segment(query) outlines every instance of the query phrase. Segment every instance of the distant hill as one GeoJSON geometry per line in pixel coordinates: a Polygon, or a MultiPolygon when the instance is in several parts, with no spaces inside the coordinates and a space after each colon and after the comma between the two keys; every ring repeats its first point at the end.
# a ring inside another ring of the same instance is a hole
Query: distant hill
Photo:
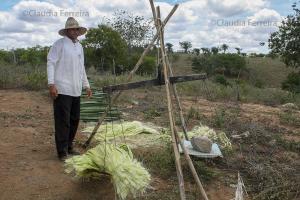
{"type": "Polygon", "coordinates": [[[266,57],[267,58],[255,57],[249,57],[251,58],[247,58],[247,68],[249,68],[252,76],[256,76],[257,79],[263,82],[263,84],[267,87],[281,87],[281,82],[286,78],[288,74],[295,70],[286,66],[285,64],[278,59],[273,59],[266,57]]]}
{"type": "MultiPolygon", "coordinates": [[[[250,72],[250,77],[260,81],[266,87],[277,88],[281,88],[281,82],[286,78],[288,74],[295,70],[291,68],[286,67],[286,65],[278,59],[274,59],[266,57],[247,57],[246,59],[247,67],[250,72]]],[[[178,53],[174,53],[170,60],[172,61],[174,71],[176,75],[182,75],[195,73],[192,69],[192,64],[191,60],[194,55],[190,54],[178,53]]]]}

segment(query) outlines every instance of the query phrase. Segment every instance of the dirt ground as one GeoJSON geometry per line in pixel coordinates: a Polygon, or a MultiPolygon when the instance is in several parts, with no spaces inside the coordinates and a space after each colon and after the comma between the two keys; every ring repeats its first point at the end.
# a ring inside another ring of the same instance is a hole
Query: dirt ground
{"type": "Polygon", "coordinates": [[[36,92],[32,92],[15,90],[0,90],[0,163],[0,200],[25,199],[54,199],[71,200],[94,199],[102,199],[107,200],[114,199],[114,192],[109,180],[105,180],[101,183],[82,183],[74,180],[68,175],[64,173],[63,163],[59,161],[56,156],[55,151],[52,122],[52,109],[50,99],[45,95],[36,92]]]}
{"type": "MultiPolygon", "coordinates": [[[[62,200],[96,199],[110,200],[114,199],[114,191],[109,179],[99,182],[82,182],[72,179],[71,176],[64,173],[63,163],[57,159],[55,149],[54,141],[52,105],[50,100],[45,93],[19,90],[0,90],[0,178],[0,199],[6,200],[11,199],[55,199],[62,200]]],[[[276,117],[280,109],[260,105],[250,104],[244,104],[241,108],[245,114],[245,118],[260,120],[273,124],[280,124],[276,117]]],[[[208,196],[213,200],[233,199],[234,195],[234,188],[214,182],[207,186],[206,185],[208,196]]],[[[154,188],[152,192],[168,189],[164,180],[154,177],[154,188]]],[[[205,114],[209,115],[213,103],[203,100],[196,103],[202,108],[201,112],[205,114]]],[[[191,104],[195,104],[193,100],[187,99],[183,99],[183,105],[184,109],[188,109],[191,104]]],[[[79,133],[77,140],[84,141],[85,137],[79,133]]]]}

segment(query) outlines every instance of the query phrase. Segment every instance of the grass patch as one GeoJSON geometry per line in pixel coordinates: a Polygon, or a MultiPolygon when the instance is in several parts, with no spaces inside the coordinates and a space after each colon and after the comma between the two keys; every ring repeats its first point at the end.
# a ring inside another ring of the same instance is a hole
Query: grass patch
{"type": "Polygon", "coordinates": [[[249,136],[234,141],[235,145],[235,152],[231,157],[226,158],[227,166],[230,170],[236,170],[240,171],[250,195],[252,199],[267,200],[280,200],[297,199],[300,190],[299,175],[296,171],[299,165],[298,156],[294,156],[295,153],[291,153],[292,156],[289,157],[286,150],[296,152],[299,152],[299,147],[295,146],[291,142],[284,140],[282,133],[278,132],[275,130],[269,130],[262,125],[252,122],[243,122],[238,120],[236,120],[231,122],[226,128],[228,133],[234,132],[237,133],[242,133],[249,130],[249,136]]]}
{"type": "MultiPolygon", "coordinates": [[[[255,103],[273,106],[288,103],[294,103],[300,106],[300,94],[294,95],[289,92],[280,89],[274,88],[258,88],[247,83],[243,81],[239,87],[240,98],[241,102],[248,103],[255,103]]],[[[180,96],[196,96],[204,98],[209,100],[220,101],[237,101],[238,93],[236,84],[232,84],[232,87],[219,84],[215,83],[211,81],[192,81],[194,82],[189,82],[178,84],[177,86],[180,96]]]]}
{"type": "Polygon", "coordinates": [[[166,145],[163,147],[156,147],[137,149],[133,149],[133,152],[137,159],[142,161],[145,166],[149,169],[151,174],[161,176],[159,177],[168,178],[175,175],[176,175],[175,164],[174,156],[173,154],[173,150],[170,142],[166,142],[166,145]]]}
{"type": "Polygon", "coordinates": [[[210,122],[213,127],[220,128],[226,128],[228,124],[230,124],[235,120],[236,120],[240,113],[240,109],[237,107],[225,107],[221,106],[216,109],[210,120],[210,122]]]}
{"type": "Polygon", "coordinates": [[[146,120],[153,119],[157,117],[160,117],[162,115],[161,111],[160,111],[154,107],[150,107],[149,109],[146,109],[143,111],[144,117],[146,120]]]}
{"type": "MultiPolygon", "coordinates": [[[[205,162],[205,160],[193,157],[191,157],[195,168],[200,179],[206,182],[213,180],[213,178],[217,176],[219,174],[212,168],[214,167],[209,166],[207,162],[205,162]]],[[[185,162],[184,161],[183,167],[183,171],[184,175],[188,175],[186,176],[191,180],[193,180],[193,176],[191,172],[187,163],[185,162]]],[[[184,159],[185,158],[181,159],[184,160],[184,159]]]]}
{"type": "Polygon", "coordinates": [[[293,126],[300,127],[300,121],[299,114],[296,112],[292,110],[288,110],[284,112],[280,112],[279,115],[280,123],[289,125],[293,126]]]}
{"type": "Polygon", "coordinates": [[[44,66],[36,67],[32,67],[27,65],[21,66],[16,65],[0,64],[0,89],[25,88],[23,89],[34,90],[39,90],[43,89],[47,87],[47,82],[46,67],[44,66]]]}
{"type": "Polygon", "coordinates": [[[250,70],[250,82],[255,84],[255,83],[259,82],[258,84],[264,85],[265,87],[276,88],[274,87],[279,88],[281,87],[281,83],[286,79],[287,75],[295,70],[291,68],[286,67],[286,65],[277,58],[276,59],[268,58],[262,58],[252,57],[247,59],[246,63],[246,67],[250,70]]]}

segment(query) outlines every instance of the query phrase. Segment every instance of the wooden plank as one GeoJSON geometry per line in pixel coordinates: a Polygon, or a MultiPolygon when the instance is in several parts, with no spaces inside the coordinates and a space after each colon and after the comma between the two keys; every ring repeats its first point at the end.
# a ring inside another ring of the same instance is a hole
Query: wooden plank
{"type": "Polygon", "coordinates": [[[170,83],[173,84],[183,82],[185,82],[199,80],[203,80],[207,78],[206,74],[194,74],[192,75],[179,76],[175,76],[168,78],[170,79],[170,83]]]}
{"type": "MultiPolygon", "coordinates": [[[[135,82],[122,84],[112,85],[106,86],[102,88],[102,90],[108,93],[116,92],[117,91],[135,89],[140,87],[153,86],[165,85],[164,77],[160,78],[158,77],[157,79],[153,79],[149,80],[135,82]]],[[[194,75],[181,76],[177,76],[169,77],[169,81],[172,85],[173,84],[184,82],[199,80],[203,80],[207,78],[206,74],[192,74],[194,75]]]]}
{"type": "Polygon", "coordinates": [[[108,93],[111,93],[116,91],[125,90],[135,89],[141,87],[151,86],[160,85],[158,79],[151,79],[153,80],[148,80],[136,82],[129,83],[123,84],[112,85],[103,87],[102,90],[108,93]]]}

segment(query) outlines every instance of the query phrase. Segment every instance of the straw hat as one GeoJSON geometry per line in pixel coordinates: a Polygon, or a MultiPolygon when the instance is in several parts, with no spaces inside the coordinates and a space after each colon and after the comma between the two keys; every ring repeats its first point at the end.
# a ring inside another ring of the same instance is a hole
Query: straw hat
{"type": "Polygon", "coordinates": [[[78,20],[77,22],[73,17],[69,17],[66,22],[65,27],[64,29],[59,30],[59,32],[58,32],[61,36],[65,36],[65,30],[75,28],[79,28],[79,36],[85,34],[87,30],[87,28],[79,26],[78,20]]]}

